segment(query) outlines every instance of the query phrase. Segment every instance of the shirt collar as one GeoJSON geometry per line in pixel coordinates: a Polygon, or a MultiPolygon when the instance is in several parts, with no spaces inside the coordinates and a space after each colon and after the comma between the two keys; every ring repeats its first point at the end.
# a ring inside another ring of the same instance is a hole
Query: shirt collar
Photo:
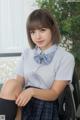
{"type": "Polygon", "coordinates": [[[58,46],[59,45],[55,44],[53,45],[49,48],[43,51],[40,51],[42,50],[38,47],[35,47],[35,52],[38,54],[42,53],[40,52],[47,54],[55,51],[58,46]]]}

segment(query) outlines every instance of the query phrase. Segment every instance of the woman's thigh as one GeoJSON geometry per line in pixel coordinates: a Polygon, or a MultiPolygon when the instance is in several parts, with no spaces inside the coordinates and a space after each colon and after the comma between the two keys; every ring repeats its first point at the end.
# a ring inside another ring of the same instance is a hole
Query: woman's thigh
{"type": "Polygon", "coordinates": [[[3,98],[14,100],[15,100],[22,90],[21,85],[14,79],[6,81],[3,85],[0,93],[0,97],[3,98]]]}

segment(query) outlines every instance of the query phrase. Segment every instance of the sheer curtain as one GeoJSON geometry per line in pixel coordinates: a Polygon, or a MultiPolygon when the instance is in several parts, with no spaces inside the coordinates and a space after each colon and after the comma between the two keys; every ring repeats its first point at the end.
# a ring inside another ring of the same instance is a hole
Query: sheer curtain
{"type": "Polygon", "coordinates": [[[0,0],[0,52],[15,52],[13,51],[17,52],[20,51],[26,47],[26,44],[28,46],[26,35],[26,29],[25,27],[26,19],[28,15],[32,10],[36,8],[35,1],[33,0],[0,0]]]}

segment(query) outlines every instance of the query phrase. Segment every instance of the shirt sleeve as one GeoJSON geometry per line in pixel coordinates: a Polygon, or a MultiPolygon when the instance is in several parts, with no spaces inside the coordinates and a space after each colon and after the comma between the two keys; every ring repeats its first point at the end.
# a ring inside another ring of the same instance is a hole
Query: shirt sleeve
{"type": "Polygon", "coordinates": [[[18,64],[16,68],[16,75],[20,75],[20,76],[24,77],[24,52],[23,54],[22,52],[21,57],[18,64]]]}
{"type": "Polygon", "coordinates": [[[59,66],[56,72],[55,80],[63,80],[72,81],[73,71],[74,71],[75,61],[73,55],[69,53],[68,53],[66,54],[65,54],[61,61],[59,66]]]}

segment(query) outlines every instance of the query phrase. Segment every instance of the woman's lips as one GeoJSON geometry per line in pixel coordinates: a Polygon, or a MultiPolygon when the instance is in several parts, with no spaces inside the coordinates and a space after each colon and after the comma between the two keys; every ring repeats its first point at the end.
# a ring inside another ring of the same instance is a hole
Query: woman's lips
{"type": "Polygon", "coordinates": [[[44,41],[36,41],[38,44],[42,44],[44,41]]]}

